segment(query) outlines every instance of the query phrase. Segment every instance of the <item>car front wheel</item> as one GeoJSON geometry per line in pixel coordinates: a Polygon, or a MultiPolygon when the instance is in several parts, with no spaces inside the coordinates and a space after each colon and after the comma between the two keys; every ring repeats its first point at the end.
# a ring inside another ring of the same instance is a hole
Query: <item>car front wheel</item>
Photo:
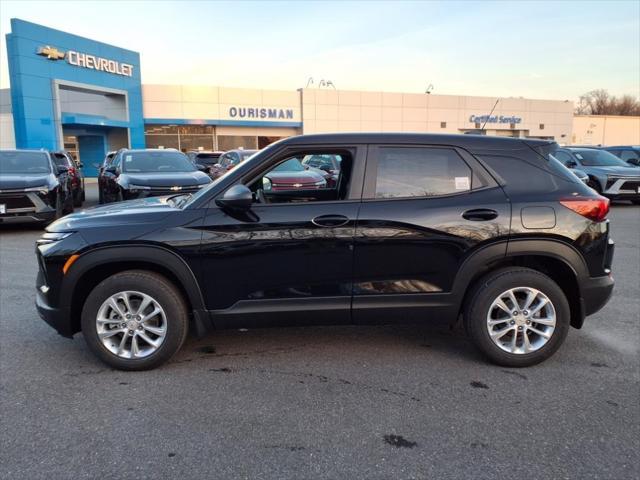
{"type": "Polygon", "coordinates": [[[464,317],[467,330],[474,344],[492,361],[500,365],[511,367],[525,367],[539,363],[550,357],[560,346],[566,338],[570,323],[570,309],[566,298],[561,288],[549,277],[533,269],[513,267],[490,273],[478,282],[466,307],[464,317]]]}
{"type": "Polygon", "coordinates": [[[188,318],[186,306],[181,294],[173,284],[163,276],[153,272],[138,270],[130,270],[112,275],[96,286],[88,296],[82,311],[82,332],[90,349],[104,362],[112,367],[123,370],[145,370],[154,368],[168,361],[180,348],[184,342],[188,329],[188,318]]]}

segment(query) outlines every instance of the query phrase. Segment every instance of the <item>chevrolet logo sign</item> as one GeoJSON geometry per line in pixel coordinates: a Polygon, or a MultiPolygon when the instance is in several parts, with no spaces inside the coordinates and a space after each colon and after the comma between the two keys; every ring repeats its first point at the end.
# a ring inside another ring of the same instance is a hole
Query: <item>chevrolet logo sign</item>
{"type": "Polygon", "coordinates": [[[50,60],[60,60],[65,58],[65,52],[62,52],[54,47],[47,46],[43,47],[38,47],[36,54],[47,57],[50,60]]]}
{"type": "Polygon", "coordinates": [[[295,188],[299,188],[303,186],[303,184],[299,183],[294,183],[292,186],[295,188]]]}
{"type": "Polygon", "coordinates": [[[170,189],[173,191],[179,191],[183,188],[180,186],[172,186],[170,189]]]}

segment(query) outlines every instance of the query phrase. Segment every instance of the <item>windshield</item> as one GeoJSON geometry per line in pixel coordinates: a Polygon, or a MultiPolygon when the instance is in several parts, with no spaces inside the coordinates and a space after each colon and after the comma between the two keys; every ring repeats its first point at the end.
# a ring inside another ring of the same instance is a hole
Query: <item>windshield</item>
{"type": "Polygon", "coordinates": [[[253,156],[258,151],[254,151],[248,150],[250,151],[243,151],[239,152],[241,157],[241,161],[244,161],[253,156]]]}
{"type": "Polygon", "coordinates": [[[42,152],[14,151],[0,151],[0,174],[34,174],[51,173],[51,168],[49,159],[46,153],[42,152]]]}
{"type": "Polygon", "coordinates": [[[151,172],[190,172],[197,171],[197,169],[187,156],[177,151],[142,151],[138,152],[131,152],[123,154],[123,166],[122,170],[130,173],[151,172]]]}
{"type": "Polygon", "coordinates": [[[620,159],[614,155],[604,150],[588,149],[582,149],[578,150],[572,150],[574,154],[583,165],[588,166],[616,166],[629,167],[628,163],[620,159]]]}
{"type": "Polygon", "coordinates": [[[202,154],[197,154],[195,157],[195,163],[198,163],[206,165],[212,165],[217,163],[220,156],[220,154],[212,153],[200,153],[202,154]]]}
{"type": "Polygon", "coordinates": [[[297,158],[292,158],[282,163],[273,169],[272,172],[288,172],[305,171],[305,169],[297,158]]]}

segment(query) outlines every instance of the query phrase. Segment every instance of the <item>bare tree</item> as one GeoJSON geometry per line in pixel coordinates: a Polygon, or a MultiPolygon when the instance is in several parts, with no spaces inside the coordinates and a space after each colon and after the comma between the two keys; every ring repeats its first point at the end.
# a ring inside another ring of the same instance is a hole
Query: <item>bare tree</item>
{"type": "Polygon", "coordinates": [[[610,95],[607,90],[601,89],[597,89],[588,92],[580,96],[578,104],[575,110],[577,114],[588,115],[616,115],[635,116],[640,115],[640,101],[631,95],[625,95],[619,98],[615,96],[610,95]]]}

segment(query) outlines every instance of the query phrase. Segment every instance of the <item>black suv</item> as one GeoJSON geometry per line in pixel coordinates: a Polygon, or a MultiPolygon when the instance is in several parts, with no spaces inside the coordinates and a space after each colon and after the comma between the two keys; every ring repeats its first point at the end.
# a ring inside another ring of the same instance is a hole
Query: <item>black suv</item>
{"type": "Polygon", "coordinates": [[[121,149],[115,154],[110,162],[106,164],[100,174],[99,183],[99,198],[102,203],[116,202],[133,199],[174,194],[178,192],[195,192],[206,186],[211,180],[208,175],[199,170],[198,166],[194,165],[185,154],[174,149],[121,149]]]}
{"type": "Polygon", "coordinates": [[[72,191],[73,187],[72,178],[66,160],[58,165],[49,152],[42,150],[0,150],[0,223],[8,222],[35,222],[45,224],[59,218],[67,212],[72,212],[74,208],[72,191]]]}
{"type": "Polygon", "coordinates": [[[178,351],[190,328],[199,336],[211,328],[263,327],[267,325],[400,323],[462,318],[470,336],[482,352],[497,364],[520,367],[535,364],[554,354],[565,338],[570,326],[581,328],[586,317],[603,307],[614,289],[610,269],[614,246],[609,238],[608,201],[583,184],[550,154],[558,147],[554,142],[466,135],[384,134],[329,134],[293,137],[274,143],[197,193],[110,205],[67,217],[51,225],[37,244],[39,271],[36,304],[42,318],[67,338],[81,331],[96,356],[119,369],[138,370],[159,366],[178,351]],[[264,189],[269,173],[283,163],[323,154],[340,157],[340,175],[333,187],[288,190],[264,189]]]}

